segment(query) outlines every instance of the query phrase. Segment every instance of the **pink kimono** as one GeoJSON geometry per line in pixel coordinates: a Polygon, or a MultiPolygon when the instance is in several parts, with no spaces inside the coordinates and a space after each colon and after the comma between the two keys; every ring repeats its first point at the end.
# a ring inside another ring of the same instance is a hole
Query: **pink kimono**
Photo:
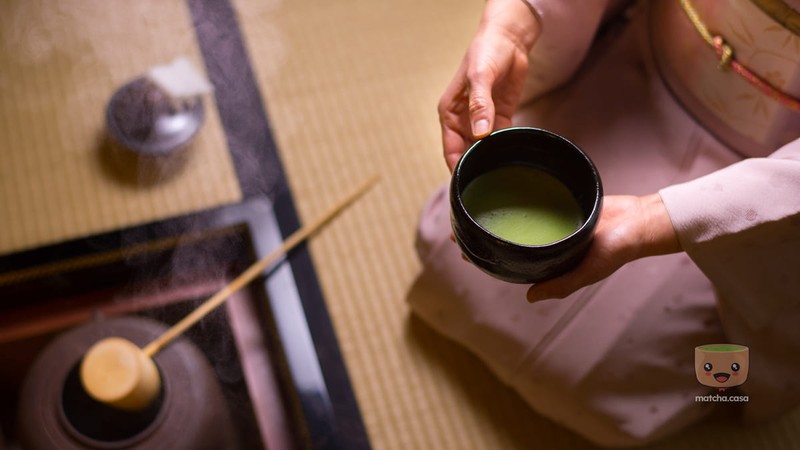
{"type": "MultiPolygon", "coordinates": [[[[459,248],[449,240],[450,228],[446,186],[437,191],[424,207],[418,231],[418,252],[424,267],[408,295],[413,311],[433,328],[472,351],[504,382],[517,391],[535,410],[599,444],[610,446],[634,445],[664,437],[700,420],[715,408],[742,407],[746,420],[755,421],[777,417],[800,403],[800,137],[800,113],[774,101],[733,72],[718,70],[718,59],[688,20],[677,0],[644,1],[628,11],[629,22],[610,29],[589,49],[609,2],[529,0],[542,21],[543,33],[532,51],[528,98],[515,119],[516,124],[550,129],[575,142],[591,156],[601,173],[606,195],[660,193],[686,253],[640,259],[628,264],[609,277],[568,297],[528,304],[524,298],[528,286],[498,282],[461,259],[459,248]],[[750,347],[750,371],[746,382],[736,389],[750,401],[737,405],[696,402],[695,397],[715,393],[695,378],[694,347],[714,343],[736,343],[750,347]]],[[[736,49],[737,59],[781,82],[783,91],[800,98],[800,37],[764,13],[751,0],[693,0],[700,15],[736,49]],[[774,61],[762,59],[759,45],[770,45],[774,61]]],[[[791,0],[790,5],[800,12],[800,0],[791,0]]]]}

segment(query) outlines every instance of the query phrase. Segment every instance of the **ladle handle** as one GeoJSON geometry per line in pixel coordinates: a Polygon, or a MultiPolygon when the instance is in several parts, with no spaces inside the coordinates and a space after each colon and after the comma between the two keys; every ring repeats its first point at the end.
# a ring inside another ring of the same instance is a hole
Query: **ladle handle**
{"type": "Polygon", "coordinates": [[[307,238],[362,195],[378,181],[379,176],[375,175],[366,181],[349,195],[328,210],[325,214],[294,232],[283,242],[281,246],[253,264],[235,279],[157,338],[143,348],[143,352],[149,357],[153,356],[170,342],[227,300],[233,294],[246,285],[261,273],[274,262],[307,238]]]}

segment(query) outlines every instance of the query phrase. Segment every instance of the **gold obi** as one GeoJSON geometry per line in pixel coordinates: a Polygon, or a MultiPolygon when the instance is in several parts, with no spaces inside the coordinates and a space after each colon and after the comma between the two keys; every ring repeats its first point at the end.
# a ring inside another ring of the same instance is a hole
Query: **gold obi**
{"type": "Polygon", "coordinates": [[[678,99],[700,123],[721,141],[745,156],[766,156],[785,144],[800,137],[800,110],[790,104],[800,97],[800,0],[790,0],[791,5],[781,0],[691,0],[682,6],[681,0],[654,0],[650,6],[650,23],[654,53],[659,69],[667,84],[678,99]],[[712,34],[733,50],[731,57],[739,72],[730,67],[731,60],[719,55],[697,28],[698,21],[712,34]],[[789,99],[789,104],[777,100],[758,81],[764,82],[789,99]],[[688,6],[696,13],[694,24],[684,7],[688,6]],[[742,70],[752,73],[758,80],[742,75],[742,70]]]}

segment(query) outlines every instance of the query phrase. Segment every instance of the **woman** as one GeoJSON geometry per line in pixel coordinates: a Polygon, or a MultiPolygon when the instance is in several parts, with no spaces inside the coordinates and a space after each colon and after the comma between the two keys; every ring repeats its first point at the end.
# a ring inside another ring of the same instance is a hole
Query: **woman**
{"type": "Polygon", "coordinates": [[[669,435],[709,414],[713,405],[694,401],[709,391],[694,378],[694,346],[729,341],[750,347],[750,375],[738,390],[750,399],[742,406],[746,420],[761,420],[777,416],[799,403],[800,333],[795,325],[800,318],[800,133],[800,39],[797,26],[800,1],[742,0],[656,0],[630,5],[617,1],[488,0],[478,29],[460,67],[439,103],[445,159],[451,170],[470,144],[494,130],[515,124],[540,127],[562,134],[589,153],[600,171],[607,194],[592,248],[582,264],[567,275],[531,286],[510,285],[491,278],[464,262],[450,235],[446,187],[434,194],[423,211],[417,240],[423,269],[409,297],[413,310],[431,326],[476,353],[500,379],[514,388],[533,408],[602,445],[634,445],[669,435]]]}

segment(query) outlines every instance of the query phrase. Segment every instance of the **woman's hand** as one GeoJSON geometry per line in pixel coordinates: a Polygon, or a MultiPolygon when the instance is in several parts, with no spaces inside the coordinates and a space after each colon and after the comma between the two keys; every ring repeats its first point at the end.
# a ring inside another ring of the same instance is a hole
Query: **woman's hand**
{"type": "Polygon", "coordinates": [[[511,119],[519,103],[528,67],[528,54],[539,33],[539,20],[524,0],[488,0],[482,16],[479,28],[455,76],[447,87],[438,104],[438,110],[443,142],[445,160],[451,172],[461,156],[472,143],[497,129],[511,126],[511,119]]]}
{"type": "Polygon", "coordinates": [[[663,202],[657,193],[643,197],[631,196],[606,196],[591,247],[582,262],[572,271],[559,277],[532,285],[527,294],[528,302],[534,302],[551,298],[563,298],[584,287],[607,277],[625,264],[636,259],[649,256],[679,252],[681,247],[663,202]]]}

